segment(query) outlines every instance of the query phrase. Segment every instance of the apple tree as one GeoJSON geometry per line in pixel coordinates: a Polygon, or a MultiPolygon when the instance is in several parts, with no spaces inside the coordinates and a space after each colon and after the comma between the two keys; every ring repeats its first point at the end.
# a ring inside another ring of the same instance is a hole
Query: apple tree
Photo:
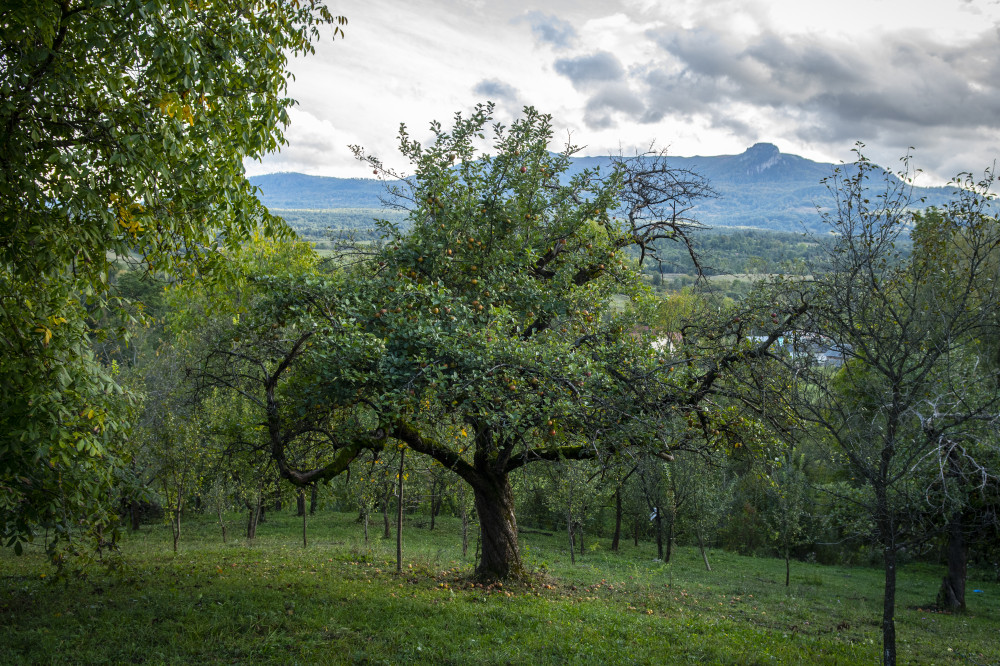
{"type": "MultiPolygon", "coordinates": [[[[358,247],[335,273],[303,279],[271,276],[251,312],[219,339],[199,373],[203,383],[233,387],[255,402],[267,424],[270,453],[284,477],[301,486],[340,474],[364,449],[382,449],[390,439],[431,458],[461,478],[472,489],[481,532],[482,554],[477,573],[490,578],[517,577],[523,573],[510,475],[526,465],[565,460],[604,460],[631,452],[663,452],[674,444],[667,393],[688,408],[687,397],[702,400],[720,375],[747,352],[676,373],[686,378],[681,389],[666,380],[670,367],[638,325],[650,310],[637,263],[656,255],[655,242],[670,238],[683,243],[697,224],[686,215],[695,200],[711,192],[698,175],[671,168],[661,154],[618,160],[608,172],[572,171],[573,146],[554,154],[550,118],[528,107],[509,127],[493,122],[491,105],[480,105],[469,116],[457,115],[450,130],[433,123],[433,139],[426,147],[401,129],[399,146],[416,173],[394,192],[409,211],[406,225],[382,224],[382,241],[358,247]],[[664,380],[636,412],[636,383],[655,375],[664,380]],[[323,464],[301,467],[302,451],[326,451],[323,464]]],[[[380,161],[357,150],[377,173],[393,176],[380,161]]]]}

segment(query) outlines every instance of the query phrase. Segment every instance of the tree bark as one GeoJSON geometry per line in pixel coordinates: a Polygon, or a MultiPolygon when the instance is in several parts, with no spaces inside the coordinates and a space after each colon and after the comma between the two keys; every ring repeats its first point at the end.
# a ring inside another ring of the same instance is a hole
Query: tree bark
{"type": "Polygon", "coordinates": [[[620,543],[622,516],[622,508],[621,489],[620,487],[616,489],[615,496],[615,525],[611,549],[614,552],[618,552],[620,543]]]}
{"type": "MultiPolygon", "coordinates": [[[[895,522],[889,506],[888,489],[883,477],[873,483],[875,494],[875,520],[878,531],[879,541],[883,548],[883,557],[885,582],[884,586],[882,628],[883,639],[882,666],[896,666],[896,635],[894,618],[897,570],[897,548],[895,522]]],[[[887,456],[883,451],[883,459],[887,456]]],[[[888,465],[883,465],[883,469],[888,465]]]]}
{"type": "Polygon", "coordinates": [[[947,574],[943,579],[941,588],[938,594],[937,603],[939,607],[956,612],[964,611],[966,607],[965,593],[967,573],[967,550],[964,538],[964,524],[962,512],[954,512],[949,521],[948,528],[948,539],[946,551],[947,561],[947,574]]]}
{"type": "Polygon", "coordinates": [[[657,551],[659,560],[664,562],[664,550],[663,527],[663,523],[661,514],[659,508],[657,508],[657,513],[655,518],[656,528],[657,551]]]}
{"type": "Polygon", "coordinates": [[[224,519],[224,514],[221,502],[217,503],[217,514],[218,522],[221,528],[223,544],[227,544],[227,527],[226,523],[224,519]]]}
{"type": "Polygon", "coordinates": [[[896,666],[896,645],[894,615],[895,603],[897,556],[895,547],[887,545],[884,549],[884,558],[885,580],[882,627],[883,631],[883,666],[896,666]]]}
{"type": "Polygon", "coordinates": [[[249,540],[253,540],[256,535],[256,530],[264,510],[262,500],[258,499],[255,503],[249,506],[249,516],[247,525],[246,538],[249,540]]]}
{"type": "Polygon", "coordinates": [[[476,572],[479,577],[487,579],[521,578],[524,572],[520,556],[513,494],[507,473],[484,474],[480,473],[477,483],[473,486],[475,505],[480,524],[482,550],[479,565],[476,572]]]}
{"type": "Polygon", "coordinates": [[[701,531],[697,529],[697,539],[700,551],[707,571],[711,572],[711,567],[709,561],[707,557],[707,552],[704,545],[704,540],[701,531]]]}
{"type": "MultiPolygon", "coordinates": [[[[306,548],[307,546],[307,519],[308,515],[304,509],[301,515],[302,519],[302,537],[303,547],[306,548]]],[[[304,492],[303,494],[303,510],[304,508],[304,492]]]]}
{"type": "Polygon", "coordinates": [[[138,531],[140,528],[140,513],[138,501],[133,500],[129,502],[130,525],[131,531],[138,531]]]}
{"type": "Polygon", "coordinates": [[[400,450],[400,460],[398,473],[397,504],[396,550],[397,562],[397,573],[402,573],[402,534],[403,508],[404,470],[405,448],[400,450]]]}
{"type": "Polygon", "coordinates": [[[575,565],[575,541],[573,525],[572,504],[572,486],[570,483],[569,490],[569,500],[567,506],[567,532],[569,543],[569,549],[571,557],[571,564],[575,565]]]}
{"type": "Polygon", "coordinates": [[[300,487],[296,496],[296,504],[297,508],[296,513],[296,517],[301,517],[305,515],[306,511],[305,493],[305,489],[300,487]]]}
{"type": "Polygon", "coordinates": [[[314,515],[318,507],[318,488],[316,483],[313,483],[311,487],[311,494],[310,498],[309,511],[310,515],[314,515]]]}
{"type": "Polygon", "coordinates": [[[391,530],[388,512],[389,508],[389,503],[388,499],[391,493],[387,492],[383,498],[382,507],[383,523],[384,529],[382,538],[387,539],[391,538],[391,530]]]}
{"type": "Polygon", "coordinates": [[[665,556],[663,560],[664,563],[669,563],[671,558],[672,552],[673,534],[675,518],[675,514],[671,510],[670,518],[668,522],[668,528],[666,542],[666,549],[665,556]]]}

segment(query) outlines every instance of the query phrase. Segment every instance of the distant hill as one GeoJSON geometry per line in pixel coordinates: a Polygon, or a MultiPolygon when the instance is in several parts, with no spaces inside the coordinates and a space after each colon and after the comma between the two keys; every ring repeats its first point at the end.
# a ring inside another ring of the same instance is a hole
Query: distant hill
{"type": "MultiPolygon", "coordinates": [[[[720,197],[700,202],[693,213],[699,220],[711,227],[742,227],[785,231],[818,230],[822,224],[816,208],[830,205],[830,194],[821,180],[831,175],[836,165],[815,162],[796,155],[782,153],[771,143],[758,143],[738,155],[675,157],[668,158],[669,163],[678,168],[692,170],[706,177],[720,197]]],[[[259,198],[268,208],[325,210],[334,209],[377,209],[383,206],[385,183],[374,179],[347,179],[312,176],[294,173],[278,173],[249,178],[250,182],[260,188],[259,198]]],[[[915,196],[926,198],[922,206],[941,205],[950,198],[950,188],[916,188],[915,196]]],[[[609,169],[611,157],[581,157],[574,160],[570,174],[588,168],[609,169]]]]}

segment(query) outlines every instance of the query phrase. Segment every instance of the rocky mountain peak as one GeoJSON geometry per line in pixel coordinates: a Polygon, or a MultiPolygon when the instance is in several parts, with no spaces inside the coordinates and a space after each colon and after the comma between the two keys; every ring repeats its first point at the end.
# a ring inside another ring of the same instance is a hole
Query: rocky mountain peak
{"type": "Polygon", "coordinates": [[[778,148],[774,144],[768,143],[756,143],[745,151],[740,157],[740,161],[745,163],[746,175],[759,174],[777,164],[781,159],[781,154],[778,148]]]}

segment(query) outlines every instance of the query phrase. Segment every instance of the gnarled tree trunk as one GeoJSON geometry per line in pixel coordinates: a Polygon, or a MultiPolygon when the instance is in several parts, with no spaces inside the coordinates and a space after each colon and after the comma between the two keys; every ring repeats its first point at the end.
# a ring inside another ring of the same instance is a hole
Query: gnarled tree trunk
{"type": "Polygon", "coordinates": [[[943,580],[937,599],[938,606],[952,611],[962,611],[966,610],[965,592],[967,573],[967,551],[963,533],[964,525],[962,512],[957,512],[951,516],[948,524],[947,561],[947,573],[943,580]]]}
{"type": "Polygon", "coordinates": [[[298,490],[296,497],[296,517],[301,517],[305,515],[306,511],[305,488],[301,486],[298,490]]]}
{"type": "Polygon", "coordinates": [[[520,556],[513,492],[506,472],[497,474],[481,474],[473,487],[475,504],[480,523],[482,548],[477,573],[481,578],[496,579],[520,578],[524,572],[520,556]]]}

